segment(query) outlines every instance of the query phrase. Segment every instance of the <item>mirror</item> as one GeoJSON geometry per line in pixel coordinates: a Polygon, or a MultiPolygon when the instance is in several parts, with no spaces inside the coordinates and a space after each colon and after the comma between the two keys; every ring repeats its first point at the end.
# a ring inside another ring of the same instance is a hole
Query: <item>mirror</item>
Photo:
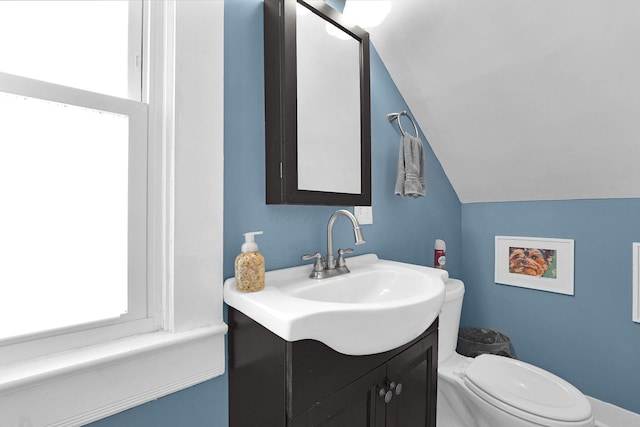
{"type": "Polygon", "coordinates": [[[266,201],[270,204],[371,205],[370,143],[369,35],[364,30],[346,23],[340,14],[321,1],[289,0],[264,0],[265,36],[265,119],[266,141],[266,201]]]}

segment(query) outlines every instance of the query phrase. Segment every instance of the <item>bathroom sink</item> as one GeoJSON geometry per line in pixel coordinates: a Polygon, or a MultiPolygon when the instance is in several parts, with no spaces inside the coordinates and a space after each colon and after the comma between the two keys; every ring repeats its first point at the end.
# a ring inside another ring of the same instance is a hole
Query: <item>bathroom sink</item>
{"type": "Polygon", "coordinates": [[[444,301],[444,282],[448,276],[446,271],[415,265],[379,259],[374,253],[346,259],[351,273],[320,280],[308,278],[312,266],[307,265],[266,272],[264,290],[252,293],[237,291],[233,277],[224,283],[224,299],[228,305],[240,311],[287,341],[314,339],[343,354],[356,355],[374,354],[390,350],[405,344],[416,338],[430,326],[438,315],[444,301]]]}
{"type": "Polygon", "coordinates": [[[328,281],[320,280],[306,281],[305,286],[297,284],[289,284],[278,287],[280,291],[293,297],[323,302],[331,302],[351,304],[379,303],[396,301],[410,298],[416,294],[416,283],[420,283],[422,279],[419,272],[411,271],[400,272],[381,265],[372,264],[369,269],[362,271],[356,271],[344,276],[340,276],[328,281]]]}

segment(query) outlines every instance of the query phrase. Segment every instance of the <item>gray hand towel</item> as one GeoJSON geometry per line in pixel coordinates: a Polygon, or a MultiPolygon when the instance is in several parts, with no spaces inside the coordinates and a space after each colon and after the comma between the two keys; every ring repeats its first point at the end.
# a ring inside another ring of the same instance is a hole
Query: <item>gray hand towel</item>
{"type": "Polygon", "coordinates": [[[424,196],[426,188],[424,174],[424,158],[423,145],[420,139],[409,134],[405,133],[402,138],[400,146],[395,191],[396,195],[416,197],[424,196]]]}

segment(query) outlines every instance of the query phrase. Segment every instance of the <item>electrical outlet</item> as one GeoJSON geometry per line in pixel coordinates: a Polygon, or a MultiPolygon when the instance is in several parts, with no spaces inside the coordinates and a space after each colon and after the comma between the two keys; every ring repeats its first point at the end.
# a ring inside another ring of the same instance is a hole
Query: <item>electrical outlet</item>
{"type": "Polygon", "coordinates": [[[373,224],[373,215],[371,206],[354,206],[354,214],[356,218],[361,225],[373,224]]]}

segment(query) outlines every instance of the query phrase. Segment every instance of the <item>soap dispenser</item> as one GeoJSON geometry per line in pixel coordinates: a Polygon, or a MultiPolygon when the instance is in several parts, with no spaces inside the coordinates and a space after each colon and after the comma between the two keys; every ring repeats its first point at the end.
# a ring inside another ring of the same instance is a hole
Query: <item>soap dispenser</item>
{"type": "Polygon", "coordinates": [[[235,259],[235,281],[237,289],[244,292],[255,292],[263,289],[265,281],[265,266],[264,257],[258,251],[258,246],[255,242],[255,235],[263,234],[262,231],[244,233],[245,241],[242,245],[241,252],[235,259]]]}

